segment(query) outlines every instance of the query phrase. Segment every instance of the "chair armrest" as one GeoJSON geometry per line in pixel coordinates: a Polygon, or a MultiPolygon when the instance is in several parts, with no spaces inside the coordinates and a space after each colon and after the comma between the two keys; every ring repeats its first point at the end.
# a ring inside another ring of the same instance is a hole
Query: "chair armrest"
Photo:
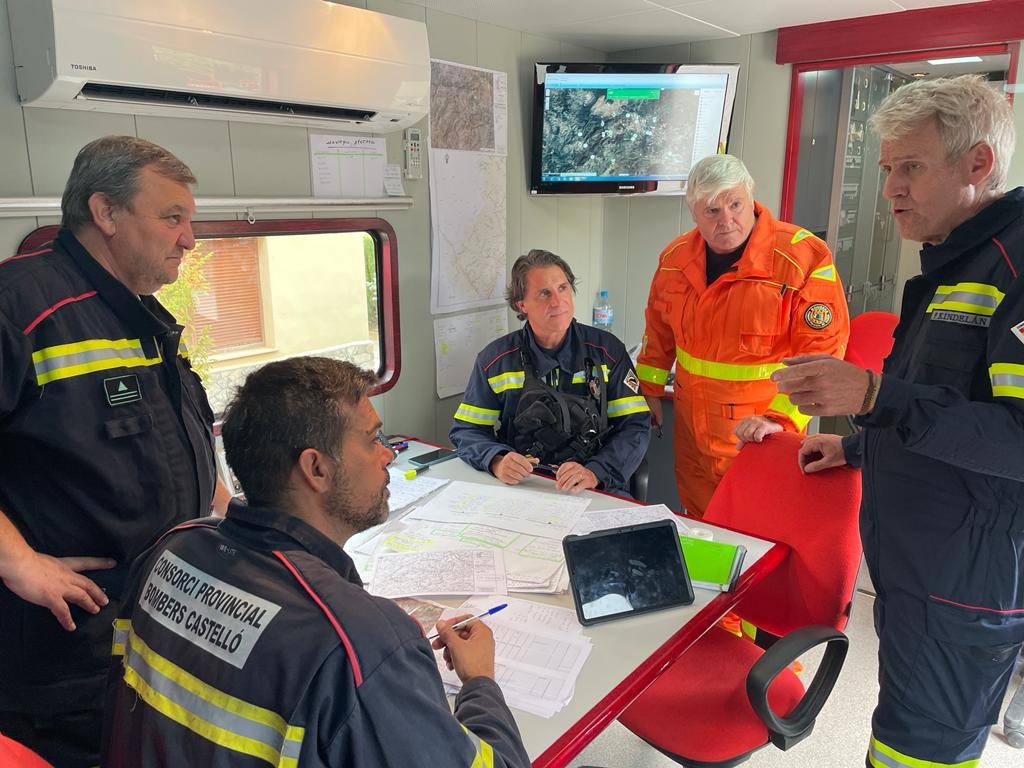
{"type": "Polygon", "coordinates": [[[817,716],[834,687],[847,654],[849,642],[845,634],[833,628],[824,626],[806,626],[791,632],[772,645],[749,670],[746,681],[747,696],[754,710],[768,729],[770,741],[781,749],[786,750],[810,734],[817,716]],[[801,655],[824,642],[828,645],[820,665],[810,685],[798,704],[787,717],[779,717],[773,712],[767,700],[767,692],[772,681],[801,655]]]}

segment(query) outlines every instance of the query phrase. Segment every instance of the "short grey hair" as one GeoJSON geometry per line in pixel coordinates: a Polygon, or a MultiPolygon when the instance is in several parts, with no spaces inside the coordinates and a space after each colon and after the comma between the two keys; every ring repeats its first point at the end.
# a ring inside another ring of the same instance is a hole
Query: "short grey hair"
{"type": "Polygon", "coordinates": [[[107,136],[90,142],[81,149],[75,159],[61,202],[62,226],[76,231],[93,221],[88,202],[91,195],[98,192],[104,194],[112,205],[131,211],[131,204],[138,190],[140,171],[150,165],[160,175],[173,181],[191,185],[196,183],[196,179],[187,165],[165,149],[151,142],[131,136],[107,136]]]}
{"type": "Polygon", "coordinates": [[[979,75],[965,75],[957,77],[915,81],[902,86],[885,99],[879,108],[869,119],[869,125],[882,140],[903,138],[928,120],[935,120],[949,163],[955,162],[976,144],[984,140],[994,152],[994,166],[987,183],[991,191],[1002,192],[1005,186],[1008,168],[1014,151],[1015,139],[1012,109],[1007,99],[979,75]]]}
{"type": "Polygon", "coordinates": [[[505,296],[509,306],[521,321],[527,318],[520,310],[517,304],[525,298],[527,278],[529,271],[536,267],[547,267],[552,266],[561,268],[574,293],[576,292],[577,280],[571,268],[566,261],[554,253],[540,249],[532,249],[528,253],[517,258],[512,268],[510,281],[506,289],[505,296]]]}
{"type": "Polygon", "coordinates": [[[742,185],[746,190],[749,196],[753,198],[754,181],[746,167],[739,158],[729,154],[721,154],[705,157],[693,166],[687,179],[685,197],[692,212],[697,202],[714,200],[722,193],[742,185]]]}

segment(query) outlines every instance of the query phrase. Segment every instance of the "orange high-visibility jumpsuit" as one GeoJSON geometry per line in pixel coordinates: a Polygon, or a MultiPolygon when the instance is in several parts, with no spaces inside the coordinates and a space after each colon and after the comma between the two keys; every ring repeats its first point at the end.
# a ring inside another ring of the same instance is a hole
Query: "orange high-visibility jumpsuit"
{"type": "Polygon", "coordinates": [[[755,201],[756,222],[736,267],[707,287],[705,241],[696,228],[676,238],[661,253],[646,307],[646,330],[636,370],[645,396],[662,397],[670,368],[675,364],[674,405],[675,426],[674,445],[676,478],[681,502],[691,514],[701,516],[738,447],[733,430],[744,417],[755,414],[766,416],[791,431],[804,431],[811,418],[798,411],[769,378],[786,356],[823,352],[842,358],[849,335],[849,316],[843,290],[827,245],[806,230],[774,219],[768,209],[755,201]]]}

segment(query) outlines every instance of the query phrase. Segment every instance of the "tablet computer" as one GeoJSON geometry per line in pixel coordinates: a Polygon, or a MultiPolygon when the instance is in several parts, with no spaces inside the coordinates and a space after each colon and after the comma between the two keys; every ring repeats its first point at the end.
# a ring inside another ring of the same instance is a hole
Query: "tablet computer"
{"type": "Polygon", "coordinates": [[[569,535],[562,540],[574,603],[579,621],[584,626],[692,603],[694,594],[683,558],[677,528],[670,519],[648,523],[597,531],[584,535],[569,535]]]}

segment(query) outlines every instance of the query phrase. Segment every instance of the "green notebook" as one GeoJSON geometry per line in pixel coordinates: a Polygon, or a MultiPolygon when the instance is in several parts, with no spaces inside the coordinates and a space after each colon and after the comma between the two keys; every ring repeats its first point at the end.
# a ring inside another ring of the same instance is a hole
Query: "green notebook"
{"type": "Polygon", "coordinates": [[[686,566],[693,586],[721,591],[729,591],[734,585],[740,573],[746,552],[745,546],[693,538],[680,535],[680,541],[686,566]]]}

